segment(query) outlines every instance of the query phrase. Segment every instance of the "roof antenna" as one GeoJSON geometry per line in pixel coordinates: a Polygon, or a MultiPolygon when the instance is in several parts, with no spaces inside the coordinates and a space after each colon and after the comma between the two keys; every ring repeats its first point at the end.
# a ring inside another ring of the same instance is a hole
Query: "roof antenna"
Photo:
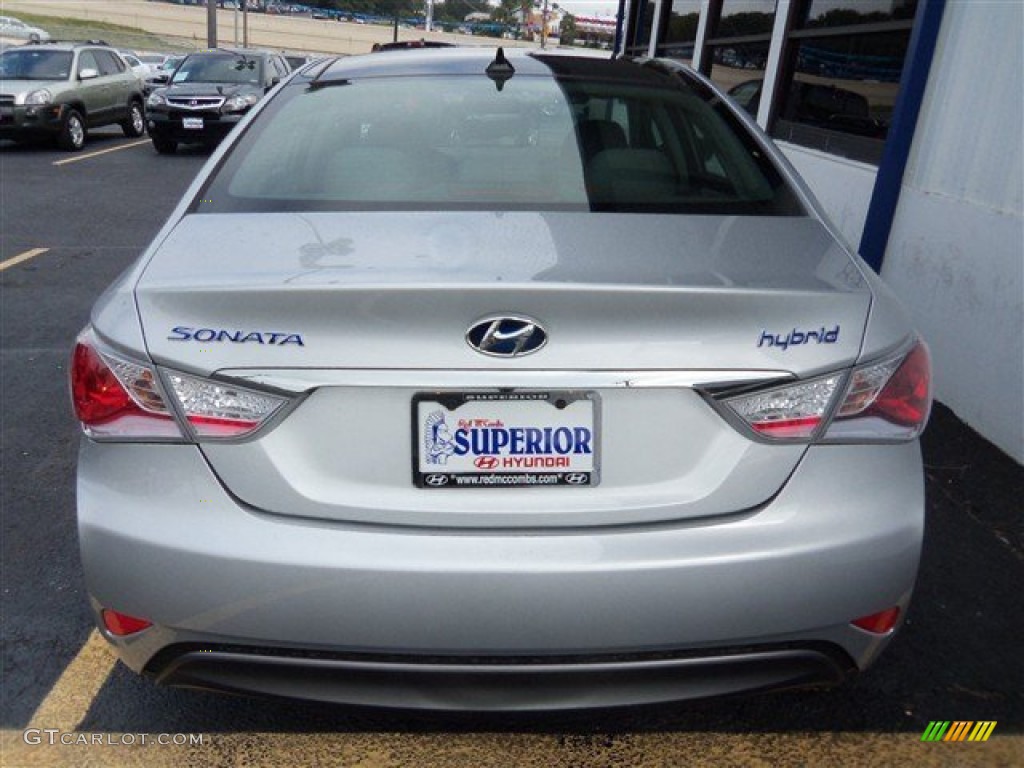
{"type": "Polygon", "coordinates": [[[498,47],[495,58],[487,67],[485,71],[486,75],[495,82],[496,87],[499,92],[502,91],[506,81],[512,78],[515,73],[515,69],[512,65],[506,58],[502,47],[498,47]]]}

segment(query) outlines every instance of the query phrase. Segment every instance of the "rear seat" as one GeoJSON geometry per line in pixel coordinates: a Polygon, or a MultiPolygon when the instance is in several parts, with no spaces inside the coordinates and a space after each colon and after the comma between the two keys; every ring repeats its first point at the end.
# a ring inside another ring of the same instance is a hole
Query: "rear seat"
{"type": "Polygon", "coordinates": [[[470,201],[480,199],[527,202],[550,199],[555,178],[555,158],[549,153],[540,151],[534,146],[517,147],[496,147],[462,148],[457,155],[458,168],[451,189],[453,198],[470,201]]]}
{"type": "Polygon", "coordinates": [[[595,155],[588,165],[587,182],[592,198],[598,202],[646,202],[672,199],[678,195],[684,184],[668,157],[657,149],[632,149],[620,148],[603,150],[595,155]]]}

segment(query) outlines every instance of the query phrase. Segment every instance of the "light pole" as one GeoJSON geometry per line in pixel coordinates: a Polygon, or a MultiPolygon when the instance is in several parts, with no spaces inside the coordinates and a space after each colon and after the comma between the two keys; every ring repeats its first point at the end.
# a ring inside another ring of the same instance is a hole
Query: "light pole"
{"type": "Polygon", "coordinates": [[[543,0],[541,23],[541,47],[542,49],[546,48],[546,44],[548,31],[548,0],[543,0]]]}
{"type": "Polygon", "coordinates": [[[217,7],[216,0],[207,0],[207,47],[212,49],[217,47],[217,19],[216,15],[217,11],[217,7]]]}

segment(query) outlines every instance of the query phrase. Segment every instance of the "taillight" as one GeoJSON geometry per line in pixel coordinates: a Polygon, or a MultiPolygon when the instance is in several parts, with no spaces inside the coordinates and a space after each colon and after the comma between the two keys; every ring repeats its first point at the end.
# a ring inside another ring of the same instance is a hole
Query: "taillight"
{"type": "Polygon", "coordinates": [[[225,383],[179,373],[172,372],[167,374],[167,380],[190,426],[197,436],[209,438],[236,438],[243,437],[257,430],[264,424],[287,402],[286,398],[225,383]]]}
{"type": "Polygon", "coordinates": [[[807,440],[817,432],[826,416],[842,377],[841,373],[729,399],[724,402],[755,432],[767,438],[789,440],[807,440]]]}
{"type": "Polygon", "coordinates": [[[71,389],[75,411],[85,433],[94,438],[157,439],[181,438],[181,433],[161,395],[155,372],[147,366],[96,349],[90,336],[86,333],[76,344],[73,354],[71,370],[71,389]]]}
{"type": "Polygon", "coordinates": [[[918,341],[908,353],[855,369],[847,386],[844,398],[825,436],[828,440],[912,439],[922,432],[929,416],[931,404],[931,368],[928,350],[924,342],[918,341]]]}
{"type": "Polygon", "coordinates": [[[926,345],[920,340],[908,351],[854,368],[848,376],[838,373],[728,398],[722,400],[754,433],[766,438],[782,441],[807,441],[817,438],[827,441],[908,440],[918,436],[926,424],[931,405],[930,362],[926,345]]]}
{"type": "Polygon", "coordinates": [[[71,372],[72,398],[76,414],[87,436],[100,440],[180,440],[193,436],[207,439],[246,437],[262,427],[289,400],[280,396],[182,373],[164,371],[164,387],[154,367],[99,349],[92,331],[87,331],[79,338],[73,353],[71,372]],[[189,433],[184,432],[166,397],[176,402],[177,412],[188,422],[189,433]]]}

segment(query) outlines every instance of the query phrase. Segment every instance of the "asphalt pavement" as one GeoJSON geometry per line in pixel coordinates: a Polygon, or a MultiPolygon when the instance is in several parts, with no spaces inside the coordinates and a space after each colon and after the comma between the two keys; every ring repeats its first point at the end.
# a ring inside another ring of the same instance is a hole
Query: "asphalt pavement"
{"type": "Polygon", "coordinates": [[[0,759],[3,765],[170,765],[519,766],[838,765],[1024,765],[1024,599],[1023,469],[938,405],[924,439],[929,522],[918,585],[905,628],[873,668],[841,688],[822,692],[793,692],[693,703],[576,714],[517,716],[431,715],[240,698],[157,687],[118,666],[94,633],[82,584],[74,516],[74,468],[78,434],[69,406],[67,363],[71,346],[97,296],[146,246],[206,158],[199,150],[158,157],[146,141],[123,139],[117,129],[97,132],[80,156],[0,142],[0,469],[2,689],[0,759]],[[984,744],[921,742],[922,732],[934,720],[997,722],[992,737],[984,744]],[[199,735],[201,744],[139,744],[145,735],[199,735]],[[46,744],[44,728],[89,742],[46,744]]]}

